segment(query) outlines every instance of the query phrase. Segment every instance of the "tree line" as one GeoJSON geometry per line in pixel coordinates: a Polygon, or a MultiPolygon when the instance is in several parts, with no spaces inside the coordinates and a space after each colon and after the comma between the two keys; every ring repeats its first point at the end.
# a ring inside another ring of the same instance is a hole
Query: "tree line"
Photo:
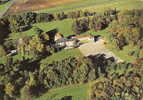
{"type": "Polygon", "coordinates": [[[96,80],[95,81],[91,86],[90,93],[89,92],[90,98],[90,100],[118,100],[122,99],[127,100],[139,100],[143,98],[143,85],[142,87],[143,81],[142,82],[143,78],[142,80],[143,75],[142,71],[143,69],[143,65],[142,63],[143,59],[138,59],[136,63],[132,64],[127,63],[115,64],[114,63],[107,67],[107,71],[108,73],[107,77],[101,77],[96,80]]]}
{"type": "Polygon", "coordinates": [[[118,14],[118,19],[114,20],[109,27],[110,36],[109,37],[111,42],[117,49],[122,50],[125,46],[129,46],[137,48],[136,49],[132,49],[132,51],[128,52],[129,55],[134,56],[137,58],[142,58],[143,56],[143,25],[142,27],[143,23],[143,14],[142,16],[143,10],[141,9],[139,10],[132,10],[121,12],[118,14]]]}

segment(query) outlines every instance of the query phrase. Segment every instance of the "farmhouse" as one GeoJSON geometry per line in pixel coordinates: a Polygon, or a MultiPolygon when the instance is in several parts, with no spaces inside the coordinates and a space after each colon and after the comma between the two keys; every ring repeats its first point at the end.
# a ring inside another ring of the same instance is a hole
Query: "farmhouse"
{"type": "Polygon", "coordinates": [[[79,46],[79,41],[76,39],[72,39],[63,38],[59,39],[55,41],[56,43],[55,44],[57,49],[64,48],[65,49],[69,49],[74,48],[79,46]]]}
{"type": "Polygon", "coordinates": [[[54,39],[55,41],[60,39],[64,37],[62,34],[58,33],[56,33],[54,39]]]}

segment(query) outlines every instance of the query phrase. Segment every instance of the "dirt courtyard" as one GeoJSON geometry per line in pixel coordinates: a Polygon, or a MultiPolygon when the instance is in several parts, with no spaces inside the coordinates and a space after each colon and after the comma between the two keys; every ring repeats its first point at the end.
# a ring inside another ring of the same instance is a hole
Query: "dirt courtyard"
{"type": "Polygon", "coordinates": [[[118,57],[111,51],[106,48],[104,42],[105,44],[105,40],[103,39],[99,39],[99,40],[95,42],[93,41],[92,41],[88,43],[86,43],[80,46],[79,49],[84,56],[87,56],[101,54],[105,54],[106,59],[107,58],[114,57],[116,62],[119,63],[119,62],[123,62],[123,60],[118,57]]]}
{"type": "Polygon", "coordinates": [[[25,11],[29,11],[38,10],[46,8],[50,8],[62,5],[71,3],[80,1],[82,0],[15,0],[15,1],[12,6],[8,11],[7,13],[10,14],[20,13],[25,11]]]}

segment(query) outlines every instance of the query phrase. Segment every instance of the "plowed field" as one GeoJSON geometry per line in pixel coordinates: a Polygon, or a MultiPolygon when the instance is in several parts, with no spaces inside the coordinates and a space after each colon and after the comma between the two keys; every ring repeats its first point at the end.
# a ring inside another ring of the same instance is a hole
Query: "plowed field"
{"type": "Polygon", "coordinates": [[[38,10],[46,8],[50,8],[62,5],[69,4],[75,2],[82,1],[80,0],[15,0],[15,2],[11,8],[9,9],[7,13],[11,14],[24,12],[25,11],[29,11],[38,10]]]}

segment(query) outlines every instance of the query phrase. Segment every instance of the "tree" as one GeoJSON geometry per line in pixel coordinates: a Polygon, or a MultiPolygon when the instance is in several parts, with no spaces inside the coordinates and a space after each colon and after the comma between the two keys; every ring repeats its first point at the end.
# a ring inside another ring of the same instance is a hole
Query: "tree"
{"type": "Polygon", "coordinates": [[[1,44],[0,46],[0,57],[6,56],[6,52],[3,46],[1,44]]]}
{"type": "Polygon", "coordinates": [[[75,33],[79,34],[85,32],[89,30],[89,19],[83,18],[84,19],[77,20],[74,22],[73,23],[72,28],[75,33]]]}
{"type": "Polygon", "coordinates": [[[56,16],[57,21],[58,20],[62,20],[68,17],[67,16],[64,12],[60,12],[62,13],[57,13],[56,16]]]}
{"type": "Polygon", "coordinates": [[[8,83],[7,85],[6,83],[5,90],[6,94],[7,94],[11,97],[13,97],[15,89],[14,91],[14,85],[10,83],[8,83]]]}
{"type": "Polygon", "coordinates": [[[37,23],[36,22],[36,15],[38,14],[31,12],[28,12],[24,13],[16,15],[12,15],[8,16],[8,20],[9,18],[11,32],[21,32],[26,30],[30,28],[31,28],[31,24],[37,23]]]}
{"type": "Polygon", "coordinates": [[[20,100],[32,100],[32,97],[30,93],[30,87],[27,85],[25,85],[21,90],[20,92],[21,94],[20,100]]]}
{"type": "Polygon", "coordinates": [[[47,13],[39,13],[38,15],[37,13],[36,20],[37,23],[44,22],[49,22],[53,20],[54,20],[54,18],[53,14],[47,13]]]}
{"type": "Polygon", "coordinates": [[[35,33],[39,35],[43,32],[43,30],[35,26],[34,29],[35,33]]]}
{"type": "Polygon", "coordinates": [[[3,43],[5,38],[9,35],[10,31],[9,26],[9,22],[7,18],[5,16],[4,18],[0,18],[0,44],[3,43]]]}
{"type": "Polygon", "coordinates": [[[37,57],[42,54],[45,50],[44,44],[42,42],[39,36],[40,35],[36,35],[32,37],[27,37],[29,36],[25,37],[24,37],[19,40],[18,47],[18,53],[22,56],[26,58],[30,58],[37,57]]]}
{"type": "Polygon", "coordinates": [[[30,71],[29,73],[29,81],[28,79],[27,84],[30,88],[30,86],[36,86],[36,82],[35,77],[30,71]]]}

